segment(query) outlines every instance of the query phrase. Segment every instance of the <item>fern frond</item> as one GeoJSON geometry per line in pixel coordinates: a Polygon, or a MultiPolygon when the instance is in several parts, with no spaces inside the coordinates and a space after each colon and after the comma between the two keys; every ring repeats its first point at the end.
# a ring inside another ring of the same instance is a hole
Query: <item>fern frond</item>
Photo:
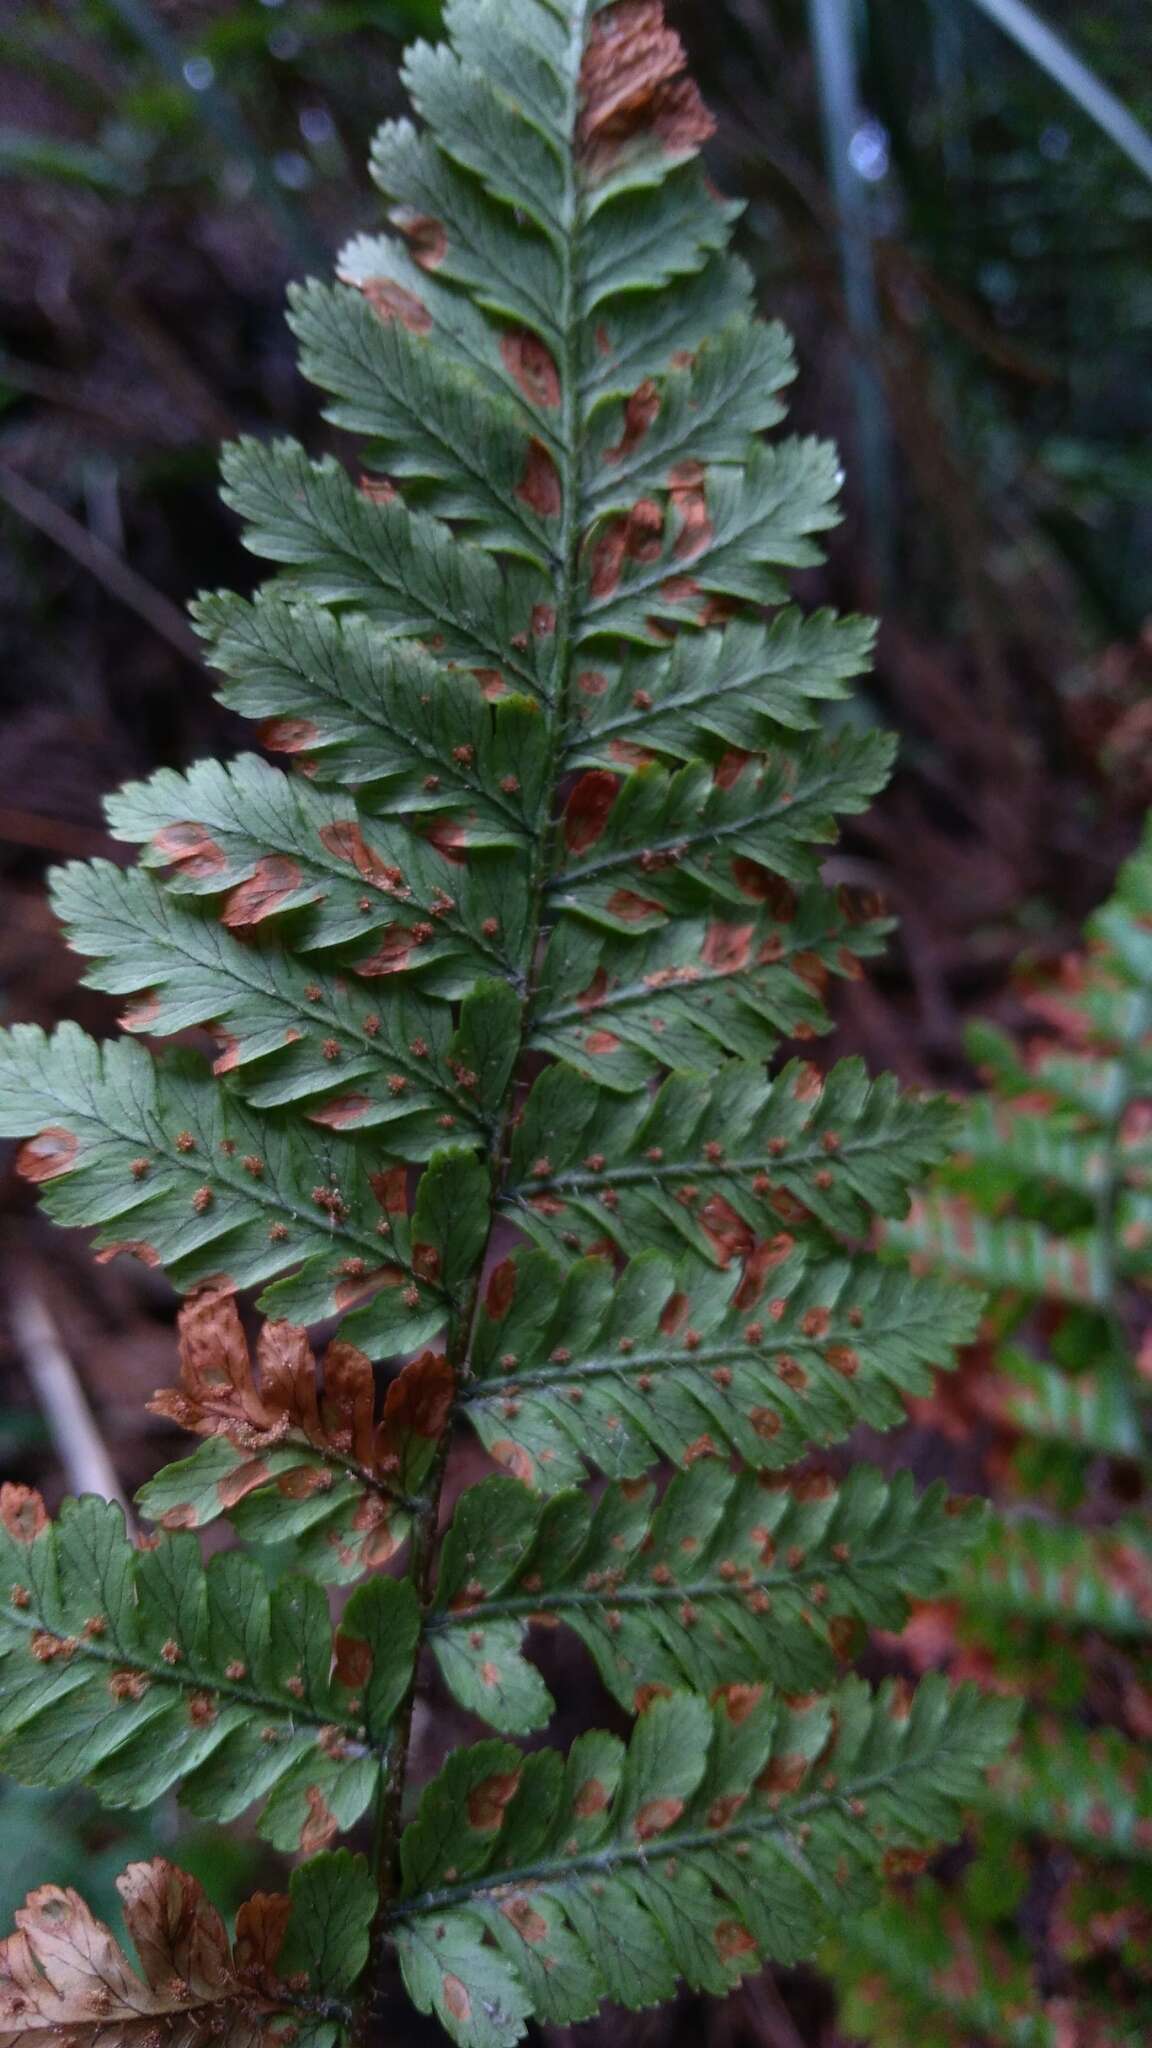
{"type": "Polygon", "coordinates": [[[533,1046],[561,1058],[600,1087],[631,1094],[669,1066],[704,1072],[721,1066],[727,1053],[746,1060],[770,1058],[782,1039],[807,1039],[830,1028],[823,996],[832,975],[859,976],[859,959],[879,950],[887,921],[865,920],[818,886],[797,894],[782,888],[768,904],[749,904],[728,917],[686,917],[654,925],[642,903],[627,935],[570,916],[558,921],[541,966],[533,1046]]]}
{"type": "Polygon", "coordinates": [[[353,788],[368,812],[466,814],[484,844],[516,843],[528,835],[545,792],[546,733],[533,698],[508,693],[496,699],[460,691],[439,662],[418,642],[380,638],[361,619],[336,615],[313,605],[289,605],[268,594],[254,603],[224,592],[199,600],[193,615],[221,678],[218,695],[231,708],[258,723],[263,745],[305,763],[310,781],[318,787],[353,788]]]}
{"type": "Polygon", "coordinates": [[[1019,1744],[974,1798],[982,1814],[977,1861],[958,1883],[861,1921],[842,1941],[836,1973],[847,1986],[846,2024],[876,2041],[968,2038],[1052,2048],[1074,2039],[1135,2047],[1148,2034],[1147,1903],[1152,1814],[1143,1746],[1146,1649],[1152,1622],[1152,1545],[1145,1508],[1148,1458],[1146,1292],[1149,1276],[1149,1101],[1152,1096],[1152,952],[1146,926],[1152,902],[1152,837],[1148,838],[1091,926],[1089,948],[1025,990],[1029,1036],[1020,1044],[985,1026],[972,1033],[971,1047],[990,1085],[964,1114],[959,1154],[934,1189],[886,1229],[887,1242],[940,1272],[978,1279],[998,1291],[972,1396],[983,1425],[997,1428],[996,1469],[1017,1498],[985,1524],[936,1617],[937,1649],[952,1628],[964,1663],[991,1685],[1025,1693],[1029,1703],[1019,1744]],[[1111,1872],[1110,1896],[1085,1909],[1082,1929],[1069,1942],[1067,1913],[1058,1901],[1033,1928],[1034,1895],[1001,1882],[1017,1836],[1018,1863],[1068,1873],[1074,1853],[1111,1872]],[[1044,1496],[1033,1508],[1018,1495],[1038,1485],[1044,1496]],[[1034,1861],[1045,1838],[1051,1846],[1043,1866],[1034,1861]]]}
{"type": "MultiPolygon", "coordinates": [[[[161,1267],[184,1294],[181,1382],[152,1405],[203,1441],[141,1493],[159,1535],[134,1549],[114,1511],[82,1501],[51,1530],[15,1501],[0,1763],[129,1803],[179,1782],[195,1812],[233,1815],[260,1800],[271,1839],[306,1854],[373,1805],[374,1880],[322,1858],[307,1865],[317,1938],[352,1927],[333,1969],[301,1948],[282,1964],[306,2035],[319,1998],[323,2048],[369,2020],[390,1941],[416,2000],[475,2048],[514,2042],[529,2015],[567,2025],[611,1995],[635,2006],[688,1982],[718,1992],[762,1956],[797,1957],[870,1890],[887,1845],[935,1839],[1006,1739],[1010,1710],[930,1679],[918,1692],[831,1685],[855,1623],[894,1627],[974,1530],[902,1478],[763,1480],[863,1424],[888,1428],[975,1324],[976,1298],[866,1250],[951,1142],[954,1112],[845,1061],[826,1076],[780,1051],[828,1028],[828,984],[877,950],[887,921],[826,885],[824,851],[885,780],[893,747],[865,721],[824,719],[869,659],[872,627],[790,604],[789,572],[816,564],[842,478],[833,448],[776,430],[793,361],[782,329],[755,320],[750,277],[726,250],[737,208],[715,197],[698,157],[712,126],[655,0],[447,0],[445,45],[409,49],[404,78],[424,128],[387,123],[373,150],[388,228],[345,249],[336,281],[295,287],[290,317],[333,424],[359,437],[353,462],[244,439],[224,456],[225,491],[252,550],[281,571],[255,601],[206,596],[195,613],[226,701],[286,765],[248,753],[130,785],[107,808],[137,865],[66,868],[54,898],[94,986],[127,999],[121,1043],[19,1029],[0,1038],[0,1128],[54,1216],[161,1267]],[[525,1634],[534,1616],[571,1627],[638,1724],[630,1745],[587,1734],[567,1758],[490,1741],[451,1756],[403,1834],[418,1670],[436,1655],[459,1701],[505,1732],[539,1728],[553,1705],[525,1634]],[[202,1566],[194,1531],[226,1514],[242,1539],[284,1548],[297,1569],[269,1591],[252,1559],[229,1551],[202,1566]],[[464,1421],[506,1470],[457,1499],[453,1447],[464,1421]],[[233,1297],[252,1288],[271,1319],[251,1350],[233,1297]],[[324,1584],[358,1581],[334,1633],[324,1584]],[[682,1468],[657,1498],[638,1481],[665,1460],[682,1468]],[[572,1490],[592,1469],[610,1481],[596,1506],[572,1490]],[[318,1359],[301,1325],[323,1322],[331,1341],[318,1359]]],[[[169,2031],[189,2048],[206,2026],[178,1997],[169,2031]]],[[[281,2039],[276,2000],[241,2045],[281,2039]]]]}
{"type": "Polygon", "coordinates": [[[808,616],[786,607],[766,626],[735,618],[722,634],[707,631],[692,638],[677,638],[664,656],[630,653],[617,664],[597,649],[595,667],[581,674],[574,732],[569,746],[577,764],[612,768],[637,752],[688,761],[699,756],[719,761],[730,750],[758,753],[781,741],[781,733],[818,730],[822,703],[846,699],[850,680],[867,668],[876,632],[871,621],[820,612],[808,616]]]}
{"type": "Polygon", "coordinates": [[[284,1578],[270,1593],[258,1567],[236,1550],[217,1554],[205,1569],[193,1536],[175,1533],[140,1551],[127,1538],[120,1508],[90,1496],[65,1503],[57,1522],[49,1522],[38,1495],[6,1485],[0,1493],[2,1703],[0,1707],[0,1768],[25,1784],[89,1783],[107,1805],[147,1806],[177,1782],[190,1809],[204,1817],[233,1818],[260,1800],[262,1833],[283,1849],[317,1849],[358,1818],[372,1798],[392,1715],[408,1684],[420,1626],[415,1597],[408,1584],[375,1577],[354,1593],[334,1638],[321,1589],[304,1576],[284,1578]]]}
{"type": "Polygon", "coordinates": [[[762,868],[790,883],[805,885],[818,879],[819,863],[808,848],[836,836],[832,817],[863,811],[888,778],[893,750],[886,735],[861,734],[771,754],[758,773],[738,754],[731,768],[711,770],[696,761],[669,775],[654,767],[639,768],[624,781],[604,770],[590,770],[575,783],[564,812],[564,856],[549,886],[558,907],[623,931],[667,914],[688,915],[708,896],[742,910],[766,893],[762,868]]]}
{"type": "Polygon", "coordinates": [[[529,2010],[558,2025],[586,2016],[606,1997],[635,2008],[669,1997],[677,1979],[717,1994],[767,1957],[790,1962],[807,1954],[824,1925],[867,1899],[881,1855],[877,1830],[891,1848],[931,1838],[939,1823],[941,1793],[965,1798],[1011,1722],[1012,1708],[929,1680],[910,1706],[890,1685],[874,1697],[856,1681],[815,1707],[793,1709],[740,1687],[711,1709],[692,1694],[656,1699],[642,1716],[627,1750],[612,1736],[580,1737],[566,1760],[547,1750],[528,1756],[496,1740],[456,1753],[426,1792],[402,1845],[403,1888],[392,1913],[405,1981],[418,2008],[434,2011],[458,2042],[515,2042],[529,2010]]]}
{"type": "Polygon", "coordinates": [[[1101,1305],[1107,1297],[1108,1275],[1097,1241],[1088,1230],[1073,1237],[1056,1234],[1040,1224],[1016,1218],[1002,1220],[984,1215],[965,1198],[931,1191],[915,1199],[908,1215],[889,1227],[885,1240],[894,1248],[991,1289],[1011,1290],[1048,1299],[1101,1305]]]}
{"type": "MultiPolygon", "coordinates": [[[[1033,1996],[1030,1958],[1022,1943],[1004,1941],[994,1932],[971,1923],[931,1885],[919,1891],[914,1913],[906,1900],[889,1900],[879,1912],[866,1915],[836,1942],[836,1974],[845,1987],[842,2021],[851,2034],[894,2048],[967,2048],[974,2039],[993,2048],[1065,2048],[1071,2023],[1083,2012],[1085,2022],[1106,2017],[1062,2000],[1040,2001],[1033,1996]]],[[[1116,2015],[1108,2008],[1104,2040],[1118,2048],[1137,2048],[1138,2033],[1117,2031],[1116,2015]]]]}
{"type": "Polygon", "coordinates": [[[522,1656],[528,1625],[570,1626],[589,1650],[606,1685],[634,1712],[658,1692],[688,1686],[705,1695],[720,1686],[769,1682],[797,1695],[832,1683],[851,1622],[898,1628],[907,1612],[907,1597],[929,1595],[940,1587],[952,1559],[974,1536],[978,1512],[959,1517],[941,1485],[919,1496],[908,1474],[888,1485],[877,1471],[856,1467],[842,1488],[818,1477],[767,1489],[752,1473],[738,1477],[715,1459],[705,1457],[673,1481],[657,1507],[651,1489],[610,1487],[595,1504],[583,1493],[564,1493],[543,1505],[512,1479],[490,1478],[464,1495],[445,1541],[429,1629],[440,1670],[459,1701],[503,1732],[518,1733],[546,1724],[555,1705],[538,1672],[522,1656]]]}
{"type": "Polygon", "coordinates": [[[1106,1355],[1097,1369],[1072,1375],[1061,1367],[1040,1361],[1017,1347],[1004,1347],[998,1356],[999,1376],[988,1397],[996,1415],[1034,1439],[1068,1447],[1080,1453],[1103,1455],[1139,1463],[1147,1459],[1148,1451],[1137,1389],[1131,1384],[1131,1375],[1106,1355]]]}
{"type": "Polygon", "coordinates": [[[639,1476],[661,1456],[681,1465],[706,1452],[736,1451],[754,1470],[778,1469],[796,1462],[808,1446],[840,1441],[861,1421],[883,1430],[903,1416],[905,1396],[930,1390],[933,1367],[975,1331],[977,1305],[961,1291],[907,1278],[860,1259],[808,1260],[786,1236],[767,1241],[739,1277],[692,1262],[689,1272],[658,1252],[646,1252],[626,1265],[618,1281],[602,1258],[579,1260],[566,1275],[543,1253],[520,1254],[493,1270],[478,1319],[472,1357],[473,1376],[461,1391],[462,1407],[493,1457],[530,1485],[548,1492],[580,1480],[587,1464],[619,1479],[639,1476]]]}
{"type": "Polygon", "coordinates": [[[257,1894],[239,1908],[234,1941],[197,1880],[163,1859],[129,1865],[117,1882],[126,1928],[136,1950],[137,1966],[73,1890],[46,1885],[31,1893],[16,1916],[17,1931],[0,1944],[0,2043],[3,2048],[35,2048],[50,2040],[65,2048],[141,2048],[160,2037],[177,2048],[269,2048],[296,2041],[322,2048],[365,1961],[374,1896],[364,1859],[343,1853],[318,1858],[292,1874],[290,1896],[257,1894]]]}

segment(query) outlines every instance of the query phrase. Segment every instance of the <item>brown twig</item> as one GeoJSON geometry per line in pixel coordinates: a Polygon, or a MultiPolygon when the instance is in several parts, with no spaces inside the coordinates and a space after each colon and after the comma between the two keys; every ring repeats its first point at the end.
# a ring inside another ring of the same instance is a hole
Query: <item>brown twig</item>
{"type": "Polygon", "coordinates": [[[11,1292],[9,1313],[14,1344],[42,1410],[70,1491],[78,1495],[88,1493],[119,1502],[131,1525],[131,1510],[73,1363],[64,1348],[57,1328],[40,1294],[18,1283],[11,1292]]]}
{"type": "Polygon", "coordinates": [[[0,501],[55,543],[98,580],[109,593],[131,609],[178,652],[199,665],[201,656],[197,640],[178,607],[156,590],[112,549],[97,538],[45,493],[6,465],[0,465],[0,501]]]}

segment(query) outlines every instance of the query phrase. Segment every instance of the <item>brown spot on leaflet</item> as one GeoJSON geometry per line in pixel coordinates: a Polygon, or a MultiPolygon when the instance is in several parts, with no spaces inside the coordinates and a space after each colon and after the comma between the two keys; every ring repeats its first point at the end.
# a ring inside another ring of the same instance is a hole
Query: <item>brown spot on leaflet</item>
{"type": "Polygon", "coordinates": [[[257,924],[280,909],[284,902],[299,889],[302,879],[301,871],[296,862],[285,856],[269,854],[258,862],[251,876],[227,894],[221,916],[222,925],[230,929],[245,928],[257,924]]]}
{"type": "Polygon", "coordinates": [[[151,843],[153,850],[168,862],[180,865],[186,874],[203,880],[227,868],[227,860],[223,851],[212,838],[206,826],[194,821],[177,821],[154,833],[151,843]]]}
{"type": "Polygon", "coordinates": [[[633,1833],[638,1841],[647,1841],[653,1839],[666,1832],[679,1820],[684,1810],[684,1801],[677,1797],[660,1797],[645,1802],[638,1810],[633,1823],[633,1833]]]}
{"type": "Polygon", "coordinates": [[[740,1922],[733,1920],[723,1920],[715,1926],[713,1938],[717,1952],[722,1960],[730,1960],[755,1951],[756,1945],[754,1938],[740,1922]]]}
{"type": "Polygon", "coordinates": [[[436,269],[443,260],[447,247],[447,237],[443,225],[434,217],[405,209],[397,209],[392,216],[394,224],[404,238],[415,261],[423,268],[430,271],[436,269]]]}
{"type": "Polygon", "coordinates": [[[494,1833],[502,1826],[504,1813],[519,1787],[521,1772],[517,1770],[492,1775],[475,1785],[467,1796],[466,1807],[470,1826],[479,1833],[494,1833]]]}
{"type": "Polygon", "coordinates": [[[500,1439],[489,1446],[491,1457],[505,1470],[526,1485],[533,1486],[536,1477],[534,1463],[530,1455],[523,1447],[508,1439],[500,1439]]]}
{"type": "Polygon", "coordinates": [[[585,1782],[574,1797],[573,1809],[578,1818],[592,1818],[605,1810],[608,1804],[608,1792],[600,1780],[593,1778],[585,1782]]]}
{"type": "Polygon", "coordinates": [[[698,1220],[716,1254],[718,1263],[725,1268],[735,1259],[745,1260],[755,1247],[755,1233],[722,1194],[715,1192],[705,1200],[698,1213],[698,1220]]]}
{"type": "Polygon", "coordinates": [[[607,770],[591,770],[580,777],[570,795],[565,813],[565,842],[570,853],[580,854],[591,848],[601,837],[619,791],[619,780],[607,770]]]}
{"type": "Polygon", "coordinates": [[[740,749],[729,748],[715,764],[713,770],[713,782],[719,789],[728,790],[735,786],[752,758],[750,754],[740,749]]]}
{"type": "Polygon", "coordinates": [[[365,841],[360,825],[353,818],[335,821],[321,828],[318,836],[324,848],[337,859],[351,864],[362,879],[386,893],[394,893],[403,886],[403,878],[399,869],[383,860],[365,841]]]}
{"type": "Polygon", "coordinates": [[[373,1655],[369,1642],[338,1632],[335,1637],[335,1673],[339,1682],[353,1691],[360,1691],[369,1681],[373,1668],[373,1655]]]}
{"type": "Polygon", "coordinates": [[[663,914],[663,906],[653,899],[647,899],[633,890],[620,889],[613,892],[605,907],[614,916],[625,922],[638,923],[655,914],[663,914]]]}
{"type": "Polygon", "coordinates": [[[78,1138],[64,1127],[48,1126],[21,1145],[16,1155],[15,1164],[17,1173],[26,1180],[35,1184],[46,1182],[67,1172],[74,1162],[78,1151],[78,1138]]]}
{"type": "Polygon", "coordinates": [[[716,922],[709,926],[702,951],[702,957],[706,965],[724,973],[739,972],[747,966],[750,958],[755,927],[749,923],[741,925],[716,922]]]}
{"type": "Polygon", "coordinates": [[[621,1048],[622,1040],[615,1034],[606,1030],[597,1030],[589,1033],[584,1042],[583,1051],[594,1057],[602,1057],[610,1055],[621,1048]]]}
{"type": "Polygon", "coordinates": [[[493,1268],[489,1276],[485,1292],[485,1310],[490,1320],[501,1321],[507,1314],[515,1297],[517,1278],[517,1271],[514,1261],[509,1258],[502,1261],[493,1268]]]}
{"type": "Polygon", "coordinates": [[[0,1524],[15,1542],[26,1545],[31,1544],[48,1524],[48,1515],[42,1498],[36,1490],[14,1483],[6,1482],[0,1485],[0,1524]]]}
{"type": "Polygon", "coordinates": [[[537,1946],[547,1938],[549,1931],[548,1922],[530,1904],[526,1898],[519,1897],[503,1901],[500,1910],[526,1942],[537,1946]]]}
{"type": "Polygon", "coordinates": [[[471,2016],[471,2000],[465,1987],[457,1976],[448,1973],[443,1976],[442,1983],[444,2003],[449,2013],[459,2022],[466,2022],[471,2016]]]}
{"type": "Polygon", "coordinates": [[[373,1099],[368,1095],[352,1093],[334,1098],[316,1109],[306,1113],[309,1122],[329,1128],[342,1129],[356,1125],[373,1106],[373,1099]]]}
{"type": "Polygon", "coordinates": [[[659,1321],[659,1329],[664,1336],[673,1336],[685,1325],[690,1309],[690,1300],[687,1295],[677,1292],[670,1297],[663,1308],[659,1321]]]}
{"type": "Polygon", "coordinates": [[[759,1705],[764,1695],[764,1685],[744,1683],[731,1683],[719,1689],[714,1697],[723,1703],[725,1715],[733,1725],[741,1725],[759,1705]]]}
{"type": "Polygon", "coordinates": [[[448,819],[438,819],[424,827],[422,836],[443,858],[457,866],[466,866],[466,849],[469,843],[467,829],[461,824],[448,819]]]}
{"type": "Polygon", "coordinates": [[[616,515],[602,526],[593,545],[590,560],[590,594],[597,598],[610,596],[618,586],[625,558],[647,563],[658,559],[662,547],[664,514],[657,500],[646,498],[638,501],[627,515],[616,515]]]}
{"type": "Polygon", "coordinates": [[[397,321],[411,333],[426,334],[433,325],[432,316],[418,295],[395,281],[385,277],[372,277],[359,282],[358,287],[376,315],[386,324],[397,321]]]}
{"type": "Polygon", "coordinates": [[[420,943],[415,929],[395,923],[386,927],[379,945],[373,953],[352,964],[352,971],[362,978],[377,978],[403,971],[409,963],[409,956],[420,943]]]}
{"type": "Polygon", "coordinates": [[[672,551],[674,559],[680,561],[693,559],[703,552],[712,540],[713,530],[707,507],[704,485],[705,472],[698,462],[685,462],[674,467],[668,478],[669,492],[674,512],[679,521],[679,530],[672,551]]]}
{"type": "Polygon", "coordinates": [[[551,455],[539,439],[533,438],[528,445],[524,471],[516,490],[516,496],[542,518],[548,519],[558,517],[562,509],[563,495],[559,474],[551,455]]]}
{"type": "Polygon", "coordinates": [[[500,345],[501,358],[529,403],[544,409],[553,409],[559,406],[561,399],[560,381],[555,362],[548,347],[527,328],[512,328],[503,335],[500,345]]]}
{"type": "Polygon", "coordinates": [[[117,1021],[122,1029],[133,1032],[146,1031],[155,1023],[161,1008],[159,997],[153,990],[132,1000],[121,1013],[117,1021]]]}
{"type": "Polygon", "coordinates": [[[741,1283],[733,1298],[733,1305],[740,1311],[754,1306],[762,1296],[767,1276],[778,1266],[786,1260],[795,1247],[795,1240],[789,1233],[781,1232],[771,1239],[756,1245],[747,1258],[741,1283]]]}
{"type": "Polygon", "coordinates": [[[609,744],[608,750],[612,758],[626,768],[639,768],[651,765],[657,758],[654,752],[636,743],[620,739],[613,739],[609,744]]]}
{"type": "Polygon", "coordinates": [[[159,1254],[155,1248],[144,1240],[118,1241],[104,1246],[94,1254],[95,1262],[104,1266],[120,1256],[132,1256],[146,1266],[154,1269],[159,1267],[161,1263],[159,1254]]]}
{"type": "Polygon", "coordinates": [[[263,721],[258,727],[258,735],[263,745],[271,751],[291,753],[305,752],[317,743],[321,736],[319,728],[312,722],[306,719],[286,717],[275,717],[263,721]]]}
{"type": "Polygon", "coordinates": [[[402,1164],[377,1172],[370,1177],[370,1186],[377,1201],[386,1214],[402,1214],[407,1212],[407,1168],[402,1164]]]}
{"type": "Polygon", "coordinates": [[[318,1786],[307,1786],[303,1795],[307,1801],[307,1819],[299,1832],[299,1846],[303,1855],[316,1855],[317,1849],[325,1849],[340,1831],[340,1825],[318,1786]]]}
{"type": "Polygon", "coordinates": [[[646,434],[660,411],[661,401],[659,390],[653,379],[647,377],[627,399],[624,407],[623,428],[619,442],[605,449],[603,459],[606,464],[613,465],[621,461],[634,450],[646,434]]]}
{"type": "Polygon", "coordinates": [[[336,1310],[345,1311],[367,1299],[383,1288],[395,1287],[403,1284],[407,1277],[404,1269],[395,1265],[385,1264],[370,1270],[351,1273],[337,1281],[333,1289],[333,1303],[336,1310]]]}

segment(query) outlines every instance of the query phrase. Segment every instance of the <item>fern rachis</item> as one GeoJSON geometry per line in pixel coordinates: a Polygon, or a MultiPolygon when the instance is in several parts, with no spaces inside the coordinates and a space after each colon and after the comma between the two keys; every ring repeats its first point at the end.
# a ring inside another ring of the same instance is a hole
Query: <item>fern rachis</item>
{"type": "MultiPolygon", "coordinates": [[[[55,1216],[164,1268],[183,1294],[181,1386],[156,1405],[203,1442],[142,1492],[158,1536],[137,1550],[114,1509],[87,1499],[50,1521],[22,1488],[3,1494],[0,1764],[41,1783],[88,1781],[112,1804],[147,1803],[175,1783],[195,1813],[231,1818],[253,1805],[273,1844],[306,1855],[288,1901],[252,1902],[231,1949],[190,1882],[159,1863],[125,1875],[141,1969],[130,1997],[182,2041],[368,2031],[379,1973],[394,1950],[414,2002],[475,2048],[515,2041],[529,2015],[567,2024],[609,1996],[637,2006],[669,1995],[678,1977],[718,1993],[761,1960],[806,1954],[830,1919],[865,1897],[882,1858],[943,1834],[1005,1736],[1001,1706],[929,1681],[913,1695],[838,1678],[855,1623],[898,1625],[908,1595],[930,1593],[975,1522],[901,1479],[786,1475],[808,1450],[893,1421],[973,1325],[964,1291],[883,1268],[861,1246],[947,1145],[950,1114],[845,1060],[827,1075],[777,1049],[826,1029],[829,977],[857,973],[885,928],[825,887],[820,851],[884,782],[890,742],[822,727],[868,658],[870,627],[789,607],[785,572],[815,563],[840,477],[833,451],[809,440],[768,440],[792,366],[785,336],[760,322],[696,154],[710,123],[653,4],[459,0],[444,48],[412,50],[405,75],[424,128],[388,123],[373,152],[390,228],[344,252],[335,288],[308,283],[291,300],[304,366],[362,442],[360,479],[287,443],[229,450],[225,486],[254,550],[284,570],[256,601],[207,597],[196,612],[225,696],[290,770],[251,754],[127,787],[108,812],[139,864],[65,868],[54,901],[97,986],[130,999],[117,1042],[15,1026],[0,1046],[0,1121],[55,1216]],[[579,1636],[636,1726],[629,1742],[591,1731],[565,1756],[508,1742],[547,1724],[553,1703],[523,1639],[538,1614],[579,1636]],[[406,1784],[417,1673],[433,1658],[455,1699],[499,1733],[454,1753],[415,1803],[406,1784]],[[246,1542],[290,1545],[296,1570],[269,1590],[258,1563],[235,1550],[201,1564],[194,1530],[225,1515],[246,1542]],[[444,1481],[458,1433],[472,1430],[502,1470],[464,1493],[442,1535],[444,1481]],[[136,1041],[208,1029],[216,1059],[136,1041]],[[204,1996],[163,1992],[191,1980],[189,1941],[215,1958],[204,1996]],[[267,1316],[252,1352],[233,1297],[253,1287],[267,1316]],[[373,1812],[371,1862],[329,1845],[373,1812]],[[338,1325],[319,1367],[302,1324],[338,1325]],[[324,1583],[356,1585],[334,1629],[324,1583]]],[[[78,1899],[48,1888],[32,1897],[0,1965],[0,2044],[52,2026],[76,2043],[133,2030],[115,2003],[96,2026],[78,1991],[77,1952],[100,1940],[78,1899]]]]}

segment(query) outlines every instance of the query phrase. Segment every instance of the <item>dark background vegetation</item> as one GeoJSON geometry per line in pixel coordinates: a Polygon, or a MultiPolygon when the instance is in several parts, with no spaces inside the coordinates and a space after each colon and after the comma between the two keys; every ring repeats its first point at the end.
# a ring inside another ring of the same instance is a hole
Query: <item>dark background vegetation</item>
{"type": "MultiPolygon", "coordinates": [[[[885,614],[876,679],[861,711],[900,730],[903,762],[891,790],[835,854],[836,871],[887,896],[902,922],[887,963],[844,1001],[842,1045],[915,1079],[964,1086],[963,1022],[974,1013],[1010,1014],[1009,971],[1022,953],[1063,950],[1135,841],[1152,777],[1152,186],[968,0],[869,0],[862,14],[860,108],[853,148],[871,221],[875,317],[849,321],[804,0],[684,0],[672,10],[721,126],[712,152],[718,182],[750,199],[740,236],[768,309],[789,321],[800,350],[795,422],[839,438],[848,467],[847,518],[805,597],[885,614]]],[[[5,0],[0,43],[0,1016],[112,1028],[113,1005],[81,989],[44,903],[45,867],[70,855],[120,855],[102,830],[101,796],[123,779],[239,744],[239,724],[213,704],[181,607],[203,585],[249,586],[254,572],[215,496],[216,445],[238,431],[289,430],[318,450],[330,436],[296,370],[280,307],[288,277],[325,266],[340,239],[377,218],[364,164],[374,123],[402,106],[397,65],[404,40],[436,26],[433,0],[5,0]]],[[[130,1492],[169,1448],[141,1404],[172,1372],[174,1302],[161,1280],[130,1261],[96,1267],[83,1243],[50,1230],[12,1176],[0,1185],[0,1468],[60,1495],[58,1450],[28,1375],[28,1337],[12,1304],[40,1301],[77,1366],[120,1483],[130,1492]]],[[[71,1796],[7,1793],[0,1800],[0,1918],[41,1877],[76,1878],[107,1908],[107,1879],[129,1855],[174,1839],[175,1808],[127,1825],[94,1816],[71,1796]]],[[[829,2048],[838,2040],[828,1995],[807,1977],[752,1985],[728,2006],[600,2022],[600,2038],[676,2043],[703,2029],[716,2048],[829,2048]]],[[[1144,0],[1049,0],[1048,16],[1145,120],[1152,120],[1152,20],[1144,0]]],[[[181,1854],[226,1906],[263,1873],[259,1849],[209,1831],[181,1839],[181,1854]]],[[[564,1703],[577,1715],[592,1683],[574,1662],[564,1703]]]]}

